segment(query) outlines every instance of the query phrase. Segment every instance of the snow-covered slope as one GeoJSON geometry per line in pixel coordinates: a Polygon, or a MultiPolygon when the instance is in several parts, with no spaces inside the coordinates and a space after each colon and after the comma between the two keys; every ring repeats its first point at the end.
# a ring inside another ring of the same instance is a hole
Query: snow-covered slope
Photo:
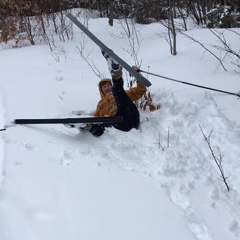
{"type": "MultiPolygon", "coordinates": [[[[6,131],[0,132],[0,185],[0,240],[32,240],[119,239],[153,240],[157,239],[180,240],[235,240],[240,238],[240,153],[239,149],[240,129],[240,102],[236,97],[203,90],[153,77],[147,76],[152,83],[150,90],[154,103],[161,104],[161,109],[155,112],[141,111],[141,125],[139,129],[126,133],[108,127],[103,136],[96,138],[87,133],[83,134],[74,129],[69,129],[61,125],[49,125],[9,126],[6,131]],[[220,173],[203,136],[201,128],[208,137],[211,132],[211,143],[218,157],[218,148],[223,156],[222,164],[230,189],[229,193],[220,178],[220,173]]],[[[77,50],[84,37],[80,31],[74,27],[74,40],[58,44],[60,50],[52,54],[47,46],[40,45],[14,49],[2,44],[0,58],[1,73],[0,84],[0,118],[1,128],[17,118],[37,118],[74,116],[73,111],[81,110],[88,113],[94,110],[99,99],[97,85],[99,81],[77,50]]],[[[233,71],[231,63],[225,63],[230,70],[226,73],[219,67],[217,62],[200,47],[182,36],[178,38],[178,55],[174,57],[170,55],[168,46],[162,35],[165,30],[157,23],[149,25],[136,25],[141,42],[138,56],[142,63],[142,68],[166,76],[232,92],[240,91],[239,75],[233,71]]],[[[89,19],[89,28],[106,44],[130,64],[135,63],[126,50],[129,46],[129,42],[122,33],[119,22],[115,20],[113,28],[109,27],[106,19],[89,19]]],[[[108,77],[107,65],[102,57],[99,49],[88,39],[84,39],[86,43],[84,51],[104,75],[108,77]]],[[[193,36],[211,44],[214,40],[209,31],[201,29],[189,30],[193,36]]],[[[231,45],[239,47],[239,39],[231,38],[231,45]]]]}

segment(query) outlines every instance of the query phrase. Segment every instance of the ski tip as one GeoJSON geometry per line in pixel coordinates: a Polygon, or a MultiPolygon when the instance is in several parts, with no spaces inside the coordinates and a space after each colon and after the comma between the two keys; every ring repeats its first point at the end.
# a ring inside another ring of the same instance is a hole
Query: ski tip
{"type": "Polygon", "coordinates": [[[150,87],[152,85],[151,82],[149,82],[146,78],[141,75],[139,76],[141,77],[137,78],[141,83],[147,87],[150,87]]]}
{"type": "Polygon", "coordinates": [[[23,124],[24,123],[24,119],[15,119],[12,123],[12,125],[19,124],[23,124]]]}

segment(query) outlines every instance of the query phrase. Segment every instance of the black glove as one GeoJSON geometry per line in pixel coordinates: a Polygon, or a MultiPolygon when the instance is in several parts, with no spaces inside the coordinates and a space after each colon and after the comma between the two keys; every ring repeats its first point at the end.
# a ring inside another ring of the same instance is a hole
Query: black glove
{"type": "Polygon", "coordinates": [[[97,136],[97,137],[102,135],[104,133],[105,127],[103,125],[99,124],[93,124],[90,130],[88,131],[91,132],[92,135],[97,136]]]}

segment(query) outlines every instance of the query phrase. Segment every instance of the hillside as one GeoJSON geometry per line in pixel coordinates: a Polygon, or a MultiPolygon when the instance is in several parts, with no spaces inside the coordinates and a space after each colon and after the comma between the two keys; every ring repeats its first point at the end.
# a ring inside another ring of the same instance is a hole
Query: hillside
{"type": "MultiPolygon", "coordinates": [[[[155,240],[159,239],[176,240],[237,240],[240,236],[240,153],[239,149],[240,129],[240,103],[237,97],[193,87],[145,75],[153,83],[149,90],[155,104],[160,104],[162,108],[153,112],[140,110],[141,118],[141,128],[125,133],[109,127],[103,136],[96,138],[87,133],[80,133],[75,129],[69,129],[62,125],[47,125],[9,126],[6,131],[0,132],[0,171],[0,240],[61,240],[94,239],[111,240],[121,239],[155,240]],[[229,192],[220,178],[220,173],[200,129],[209,137],[216,156],[222,155],[222,165],[230,188],[229,192]]],[[[80,55],[79,50],[84,42],[84,53],[88,59],[105,77],[109,76],[107,65],[98,48],[74,26],[74,39],[64,43],[56,41],[57,47],[52,53],[48,46],[42,44],[14,49],[9,45],[1,44],[0,55],[1,76],[0,81],[0,127],[8,126],[15,118],[37,118],[74,117],[77,110],[88,114],[94,111],[99,98],[97,86],[99,79],[80,55]]],[[[184,81],[237,93],[240,89],[239,73],[226,56],[224,63],[229,71],[224,71],[216,60],[198,44],[180,34],[177,40],[178,56],[171,56],[165,37],[166,30],[158,22],[147,25],[136,25],[139,41],[138,60],[142,62],[141,69],[184,81]]],[[[109,27],[107,19],[92,18],[88,22],[89,29],[117,54],[131,65],[135,64],[128,39],[123,33],[122,25],[116,20],[113,27],[109,27]]],[[[188,32],[192,36],[204,43],[217,44],[216,40],[209,30],[192,26],[188,32]]],[[[226,32],[226,37],[234,49],[239,48],[239,36],[226,32]]],[[[124,72],[126,90],[129,78],[124,72]]]]}

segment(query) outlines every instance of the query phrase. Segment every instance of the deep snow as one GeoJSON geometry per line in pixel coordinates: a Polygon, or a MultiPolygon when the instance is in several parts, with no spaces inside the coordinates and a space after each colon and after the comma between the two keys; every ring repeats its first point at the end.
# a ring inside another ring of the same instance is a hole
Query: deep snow
{"type": "MultiPolygon", "coordinates": [[[[196,88],[145,75],[152,83],[150,90],[154,102],[161,105],[161,109],[155,112],[141,111],[141,128],[125,133],[109,128],[101,138],[96,138],[87,133],[80,133],[75,129],[69,129],[61,125],[9,126],[6,131],[0,132],[0,172],[0,240],[34,240],[119,239],[218,240],[235,240],[240,238],[240,154],[239,149],[240,127],[240,103],[237,97],[196,88]],[[200,126],[208,136],[212,130],[211,139],[212,145],[217,156],[219,149],[223,155],[223,166],[230,189],[229,193],[220,178],[220,174],[201,132],[200,126]]],[[[93,112],[99,99],[97,84],[99,80],[81,57],[77,48],[85,40],[84,52],[105,76],[109,76],[107,66],[98,48],[74,26],[74,40],[63,43],[57,42],[59,49],[52,53],[47,45],[39,45],[13,49],[8,45],[1,44],[0,64],[1,68],[0,89],[0,119],[1,127],[11,125],[11,121],[18,118],[74,117],[74,111],[80,110],[86,113],[93,112]]],[[[142,62],[141,68],[155,73],[185,81],[237,93],[240,89],[239,75],[227,57],[225,61],[228,71],[224,71],[215,59],[194,42],[180,35],[177,40],[178,56],[171,56],[163,35],[166,30],[158,22],[148,25],[136,25],[140,41],[138,57],[142,62]]],[[[89,29],[122,58],[130,64],[135,64],[129,53],[131,49],[118,21],[114,21],[114,27],[109,27],[107,19],[97,19],[88,20],[89,29]]],[[[187,33],[206,43],[217,43],[208,29],[191,28],[187,33]]],[[[239,37],[226,33],[232,47],[239,49],[239,37]]]]}

